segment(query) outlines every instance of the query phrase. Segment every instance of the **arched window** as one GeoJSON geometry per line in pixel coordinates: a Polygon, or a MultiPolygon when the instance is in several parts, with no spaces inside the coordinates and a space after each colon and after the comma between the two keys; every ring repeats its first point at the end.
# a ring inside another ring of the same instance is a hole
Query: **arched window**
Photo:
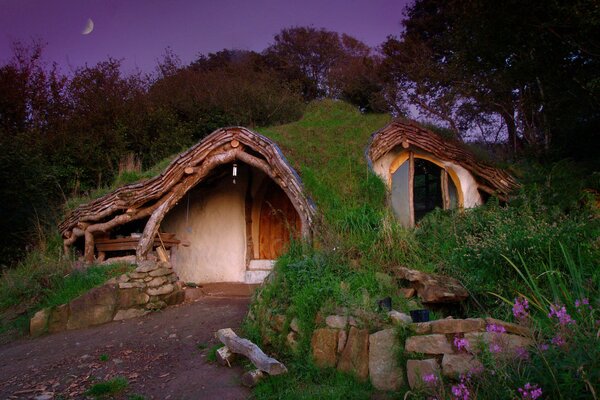
{"type": "Polygon", "coordinates": [[[459,188],[459,182],[456,176],[442,165],[429,157],[410,152],[402,155],[392,164],[391,173],[391,184],[392,208],[403,226],[411,227],[428,213],[436,208],[451,209],[462,206],[462,197],[459,188]]]}

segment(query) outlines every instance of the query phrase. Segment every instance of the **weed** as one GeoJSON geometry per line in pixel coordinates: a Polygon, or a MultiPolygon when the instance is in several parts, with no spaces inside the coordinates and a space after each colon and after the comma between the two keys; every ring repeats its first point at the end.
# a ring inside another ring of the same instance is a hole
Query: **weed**
{"type": "Polygon", "coordinates": [[[100,382],[93,385],[84,393],[95,398],[103,398],[121,393],[127,389],[129,384],[128,380],[123,377],[116,377],[110,380],[100,382]]]}
{"type": "Polygon", "coordinates": [[[102,354],[99,356],[99,360],[103,362],[105,362],[109,360],[109,355],[107,354],[102,354]]]}
{"type": "Polygon", "coordinates": [[[207,354],[207,358],[206,356],[207,361],[213,363],[217,361],[216,354],[217,350],[225,346],[221,343],[219,344],[214,345],[208,350],[207,354]]]}

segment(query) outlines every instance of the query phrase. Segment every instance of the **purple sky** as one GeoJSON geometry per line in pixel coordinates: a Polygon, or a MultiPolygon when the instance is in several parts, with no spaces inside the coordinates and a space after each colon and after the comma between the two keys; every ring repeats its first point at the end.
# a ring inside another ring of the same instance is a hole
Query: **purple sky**
{"type": "Polygon", "coordinates": [[[403,9],[408,0],[239,0],[38,0],[0,0],[0,61],[4,62],[11,57],[11,44],[16,40],[28,42],[37,37],[47,44],[44,54],[45,61],[56,61],[65,72],[86,63],[92,65],[111,56],[123,60],[124,70],[130,72],[137,67],[145,72],[153,71],[156,61],[169,45],[186,65],[200,54],[230,48],[261,51],[271,43],[274,35],[284,27],[309,25],[349,34],[372,46],[377,46],[389,35],[399,35],[403,9]],[[95,26],[93,32],[87,36],[81,34],[88,18],[93,19],[95,26]]]}

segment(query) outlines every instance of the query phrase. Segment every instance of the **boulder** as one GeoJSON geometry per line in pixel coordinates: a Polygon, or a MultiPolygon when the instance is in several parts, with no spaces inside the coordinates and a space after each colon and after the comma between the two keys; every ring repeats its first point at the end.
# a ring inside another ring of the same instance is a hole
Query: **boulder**
{"type": "Polygon", "coordinates": [[[69,304],[62,304],[52,309],[49,319],[48,324],[48,332],[53,333],[67,330],[67,325],[69,317],[69,304]]]}
{"type": "Polygon", "coordinates": [[[470,342],[470,350],[475,353],[481,352],[480,351],[481,346],[487,346],[492,353],[498,353],[510,357],[518,355],[518,350],[527,348],[532,345],[533,341],[529,338],[512,334],[492,332],[471,332],[464,335],[464,337],[470,342]]]}
{"type": "Polygon", "coordinates": [[[405,342],[405,350],[408,352],[412,352],[428,354],[436,354],[453,353],[452,347],[445,335],[439,334],[429,334],[431,335],[415,336],[407,338],[405,342]]]}
{"type": "Polygon", "coordinates": [[[388,316],[392,321],[395,325],[401,325],[410,324],[413,322],[411,317],[407,314],[399,312],[395,310],[393,310],[388,312],[388,316]]]}
{"type": "Polygon", "coordinates": [[[135,270],[135,272],[146,273],[148,273],[155,270],[159,268],[159,264],[154,261],[149,260],[145,260],[138,263],[138,267],[135,270]]]}
{"type": "Polygon", "coordinates": [[[131,308],[132,309],[118,310],[114,318],[114,321],[116,321],[134,318],[142,316],[147,314],[149,311],[143,309],[131,308]]]}
{"type": "Polygon", "coordinates": [[[174,291],[169,294],[162,297],[163,301],[168,305],[170,306],[183,303],[184,302],[186,293],[185,292],[180,286],[176,284],[174,291]]]}
{"type": "Polygon", "coordinates": [[[155,311],[163,309],[167,307],[167,305],[164,301],[158,300],[154,301],[152,301],[146,304],[146,309],[151,311],[155,311]]]}
{"type": "Polygon", "coordinates": [[[117,285],[119,285],[119,289],[123,289],[140,288],[144,288],[146,285],[142,282],[122,282],[117,285]]]}
{"type": "Polygon", "coordinates": [[[378,390],[389,391],[395,391],[399,390],[403,382],[403,373],[397,362],[396,355],[398,345],[395,333],[393,329],[387,329],[374,333],[369,336],[369,374],[372,385],[378,390]]]}
{"type": "Polygon", "coordinates": [[[336,315],[330,315],[326,317],[325,321],[327,326],[331,328],[338,329],[345,329],[348,323],[348,319],[346,316],[336,315]]]}
{"type": "Polygon", "coordinates": [[[482,363],[471,354],[444,354],[442,361],[442,367],[443,375],[451,378],[458,379],[461,374],[472,373],[476,373],[482,371],[483,367],[482,363]]]}
{"type": "Polygon", "coordinates": [[[338,341],[337,352],[340,353],[344,350],[347,340],[347,332],[344,330],[340,330],[338,334],[338,341]]]}
{"type": "Polygon", "coordinates": [[[415,296],[416,292],[414,288],[401,288],[399,289],[398,290],[398,294],[402,297],[406,299],[409,299],[415,296]]]}
{"type": "Polygon", "coordinates": [[[434,376],[439,377],[440,371],[439,365],[436,359],[426,359],[424,360],[407,360],[407,376],[409,385],[411,389],[421,388],[426,387],[432,387],[435,385],[433,383],[429,384],[423,381],[423,376],[433,374],[434,376]]]}
{"type": "Polygon", "coordinates": [[[431,322],[423,322],[419,323],[412,323],[410,326],[413,331],[417,334],[419,335],[431,333],[432,329],[431,324],[431,322]]]}
{"type": "Polygon", "coordinates": [[[133,288],[129,289],[125,289],[119,290],[118,309],[127,309],[136,306],[145,304],[149,301],[150,297],[140,288],[133,288]]]}
{"type": "Polygon", "coordinates": [[[51,311],[49,308],[45,308],[36,312],[30,321],[30,334],[33,338],[41,335],[47,332],[48,327],[48,323],[51,311]]]}
{"type": "Polygon", "coordinates": [[[368,330],[351,327],[349,333],[346,345],[341,355],[337,368],[340,371],[354,374],[359,380],[366,380],[369,372],[369,358],[368,354],[369,336],[368,330]]]}
{"type": "Polygon", "coordinates": [[[77,329],[105,323],[111,321],[113,317],[117,302],[117,288],[113,285],[104,285],[92,289],[85,294],[75,299],[69,303],[70,311],[69,319],[67,325],[67,329],[77,329]]]}
{"type": "Polygon", "coordinates": [[[149,276],[154,277],[162,276],[171,274],[173,272],[171,268],[168,268],[162,267],[155,270],[153,270],[149,272],[149,276]]]}
{"type": "Polygon", "coordinates": [[[335,367],[337,362],[337,348],[338,330],[327,328],[322,328],[314,330],[311,340],[312,357],[315,364],[319,367],[335,367]]]}
{"type": "Polygon", "coordinates": [[[172,292],[173,292],[174,288],[173,284],[166,284],[166,285],[155,288],[148,288],[147,290],[147,294],[151,296],[158,296],[168,294],[172,292]]]}
{"type": "Polygon", "coordinates": [[[122,274],[117,278],[117,282],[122,283],[128,282],[130,281],[130,277],[126,274],[122,274]]]}
{"type": "Polygon", "coordinates": [[[168,279],[163,276],[157,276],[159,277],[155,277],[151,280],[146,283],[146,286],[149,287],[157,287],[162,285],[168,282],[168,279]]]}
{"type": "Polygon", "coordinates": [[[431,323],[432,333],[441,333],[445,334],[450,333],[460,333],[478,331],[484,331],[486,325],[484,320],[480,318],[472,318],[468,319],[445,319],[433,321],[431,323]]]}
{"type": "Polygon", "coordinates": [[[464,287],[456,279],[446,276],[438,276],[410,269],[401,266],[398,270],[399,277],[410,282],[412,287],[416,290],[418,296],[423,303],[454,303],[463,301],[468,297],[468,293],[464,287]]]}

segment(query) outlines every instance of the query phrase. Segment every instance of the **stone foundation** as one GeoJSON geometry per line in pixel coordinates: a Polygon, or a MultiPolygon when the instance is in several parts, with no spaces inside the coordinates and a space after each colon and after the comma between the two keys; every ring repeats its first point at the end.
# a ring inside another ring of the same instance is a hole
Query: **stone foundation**
{"type": "Polygon", "coordinates": [[[158,310],[170,305],[181,303],[184,299],[184,293],[183,286],[169,263],[152,261],[144,261],[139,263],[134,271],[109,280],[106,284],[92,289],[88,292],[66,304],[38,311],[30,321],[30,336],[38,336],[47,332],[52,333],[67,330],[78,329],[101,324],[108,322],[133,318],[144,315],[153,310],[158,310]]]}

